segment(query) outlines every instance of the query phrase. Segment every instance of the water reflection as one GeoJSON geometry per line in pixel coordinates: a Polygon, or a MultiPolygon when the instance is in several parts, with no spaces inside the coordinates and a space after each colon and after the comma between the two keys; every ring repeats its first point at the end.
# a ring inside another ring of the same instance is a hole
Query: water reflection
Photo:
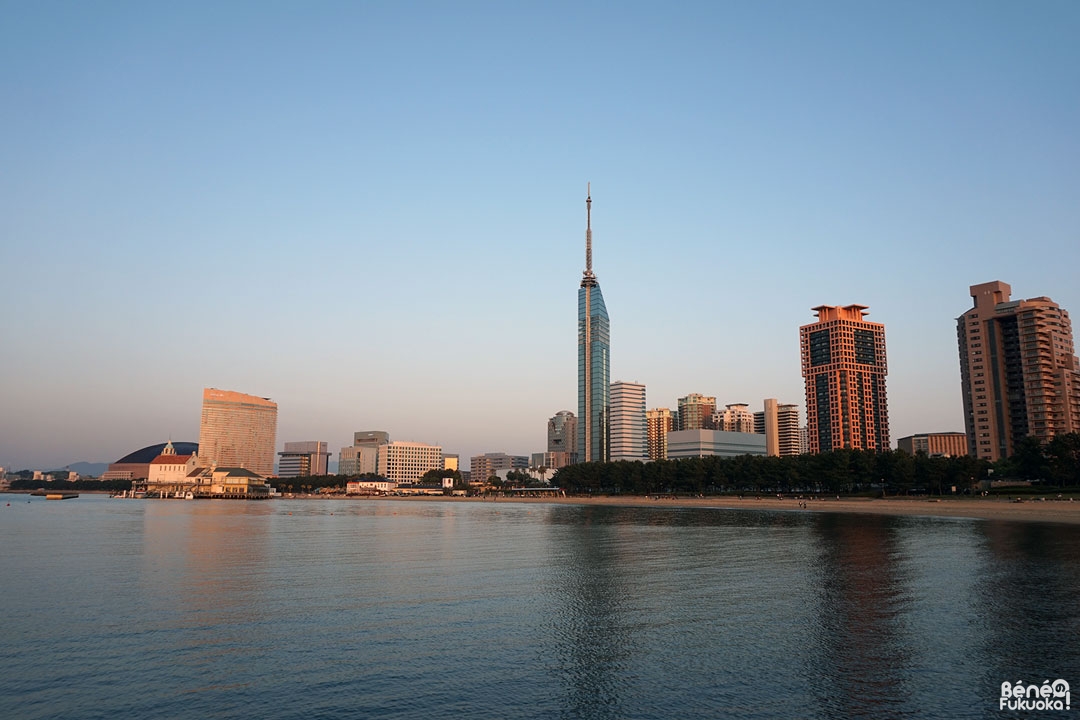
{"type": "Polygon", "coordinates": [[[1080,552],[1080,528],[1054,525],[765,511],[393,502],[160,503],[104,500],[21,507],[0,519],[7,644],[0,652],[0,717],[290,718],[297,717],[497,718],[886,717],[952,718],[998,716],[996,698],[1002,681],[1063,679],[1080,686],[1080,552]]]}
{"type": "Polygon", "coordinates": [[[586,507],[577,511],[553,513],[555,522],[565,523],[565,533],[560,536],[563,546],[554,569],[556,587],[563,603],[554,626],[550,628],[559,658],[557,672],[564,687],[561,716],[567,718],[626,718],[620,693],[626,661],[631,651],[631,641],[622,613],[625,592],[620,574],[622,561],[618,556],[619,536],[626,526],[619,522],[620,515],[625,519],[626,515],[618,511],[613,515],[603,508],[586,507]]]}
{"type": "Polygon", "coordinates": [[[814,515],[812,529],[819,548],[818,570],[819,604],[815,611],[816,623],[809,639],[816,651],[806,673],[813,678],[810,689],[822,717],[877,717],[894,714],[910,695],[904,681],[912,660],[902,638],[899,617],[908,601],[903,574],[897,563],[897,530],[892,518],[869,518],[831,514],[814,515]]]}
{"type": "Polygon", "coordinates": [[[984,548],[993,557],[980,584],[981,601],[975,611],[986,617],[986,631],[983,636],[983,654],[987,660],[984,684],[996,710],[1001,682],[1022,680],[1027,683],[1064,678],[1075,688],[1080,682],[1080,613],[1080,528],[1048,524],[996,522],[984,522],[980,528],[985,541],[984,548]]]}

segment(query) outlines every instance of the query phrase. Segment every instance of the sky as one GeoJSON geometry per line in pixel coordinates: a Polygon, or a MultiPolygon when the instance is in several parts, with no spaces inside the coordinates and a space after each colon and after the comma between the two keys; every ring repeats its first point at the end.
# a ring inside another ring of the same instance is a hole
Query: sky
{"type": "Polygon", "coordinates": [[[862,304],[886,327],[891,437],[963,429],[955,319],[971,306],[969,285],[1001,279],[1017,298],[1045,296],[1080,313],[1080,4],[1073,2],[537,2],[0,2],[0,467],[52,469],[80,461],[107,462],[166,439],[197,441],[202,389],[211,386],[272,398],[279,405],[278,442],[324,439],[335,453],[359,430],[386,429],[394,440],[434,443],[464,458],[486,452],[525,454],[546,450],[546,420],[562,409],[576,411],[577,290],[584,264],[586,182],[591,184],[594,263],[611,318],[611,378],[646,383],[648,407],[671,407],[692,391],[759,408],[767,396],[805,406],[797,328],[814,320],[812,306],[862,304]]]}

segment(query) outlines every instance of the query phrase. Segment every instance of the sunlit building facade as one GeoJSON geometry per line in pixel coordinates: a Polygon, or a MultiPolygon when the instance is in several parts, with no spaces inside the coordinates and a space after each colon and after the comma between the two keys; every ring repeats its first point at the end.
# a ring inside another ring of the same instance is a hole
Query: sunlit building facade
{"type": "Polygon", "coordinates": [[[277,404],[266,398],[213,388],[204,388],[199,440],[199,463],[212,466],[248,469],[264,477],[273,476],[274,470],[277,412],[277,404]]]}
{"type": "Polygon", "coordinates": [[[705,396],[698,393],[692,393],[677,400],[678,406],[678,413],[676,418],[677,430],[691,430],[712,429],[713,416],[716,410],[716,398],[711,396],[705,396]]]}
{"type": "Polygon", "coordinates": [[[931,457],[958,457],[968,455],[968,445],[966,433],[948,432],[940,433],[922,433],[898,439],[897,448],[906,452],[911,455],[922,453],[931,457]]]}
{"type": "Polygon", "coordinates": [[[376,473],[389,481],[397,483],[415,483],[429,470],[443,470],[443,463],[442,447],[438,446],[409,442],[395,441],[377,445],[377,464],[376,473]]]}
{"type": "Polygon", "coordinates": [[[610,393],[611,398],[610,431],[611,445],[610,460],[646,460],[648,455],[646,409],[646,386],[640,383],[617,381],[611,384],[610,393]]]}
{"type": "Polygon", "coordinates": [[[969,454],[992,461],[1011,456],[1022,439],[1029,436],[1045,442],[1060,434],[1080,432],[1080,367],[1076,358],[1069,314],[1047,297],[1010,301],[1011,287],[1003,282],[996,281],[969,287],[974,306],[958,318],[957,327],[965,424],[969,454]]]}
{"type": "Polygon", "coordinates": [[[802,370],[806,389],[807,418],[809,430],[809,453],[819,453],[837,449],[886,450],[890,448],[886,387],[887,371],[884,324],[866,321],[867,306],[853,304],[846,306],[820,306],[813,308],[819,320],[800,328],[802,370]]]}
{"type": "Polygon", "coordinates": [[[766,435],[767,452],[768,456],[790,456],[804,453],[802,446],[802,434],[798,406],[794,404],[780,403],[774,398],[764,399],[764,409],[754,413],[754,433],[766,435]]]}
{"type": "Polygon", "coordinates": [[[675,414],[668,408],[654,408],[646,411],[647,435],[647,453],[650,460],[661,460],[667,457],[667,434],[675,429],[675,414]]]}
{"type": "Polygon", "coordinates": [[[754,432],[754,417],[747,404],[743,403],[726,404],[725,409],[714,412],[712,416],[712,428],[718,430],[729,432],[739,432],[750,433],[754,432]]]}

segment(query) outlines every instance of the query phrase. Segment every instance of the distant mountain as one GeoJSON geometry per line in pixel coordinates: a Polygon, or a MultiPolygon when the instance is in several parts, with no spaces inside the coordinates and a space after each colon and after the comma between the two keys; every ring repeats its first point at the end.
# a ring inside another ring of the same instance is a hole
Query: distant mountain
{"type": "Polygon", "coordinates": [[[78,473],[81,477],[100,477],[108,468],[108,463],[94,463],[81,461],[54,470],[67,470],[78,473]]]}

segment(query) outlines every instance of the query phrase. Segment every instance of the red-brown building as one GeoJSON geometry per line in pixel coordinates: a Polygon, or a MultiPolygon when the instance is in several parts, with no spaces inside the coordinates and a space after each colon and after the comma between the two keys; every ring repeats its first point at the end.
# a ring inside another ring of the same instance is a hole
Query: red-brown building
{"type": "Polygon", "coordinates": [[[885,377],[887,373],[884,324],[864,320],[868,307],[863,305],[823,306],[813,308],[819,320],[800,328],[802,373],[805,381],[808,431],[808,452],[817,453],[842,448],[887,451],[890,447],[885,377]]]}

